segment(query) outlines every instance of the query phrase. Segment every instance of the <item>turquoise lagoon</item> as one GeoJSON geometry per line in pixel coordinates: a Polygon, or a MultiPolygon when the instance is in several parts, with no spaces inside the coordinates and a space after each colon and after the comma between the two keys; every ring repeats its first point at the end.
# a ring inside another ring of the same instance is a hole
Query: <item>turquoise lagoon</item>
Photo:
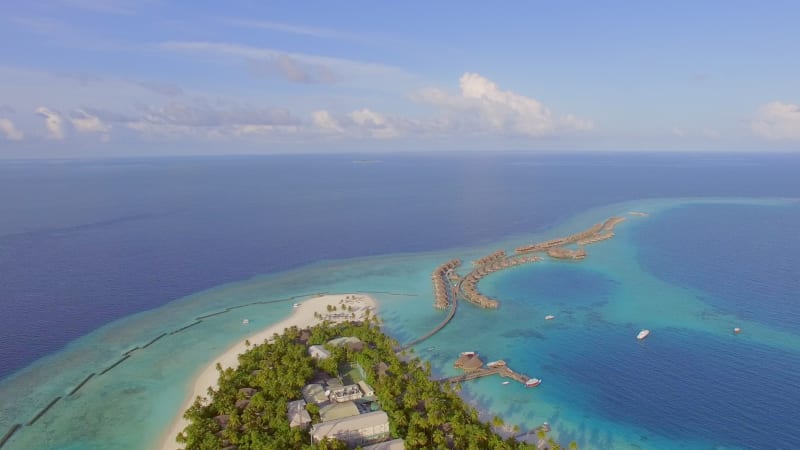
{"type": "Polygon", "coordinates": [[[307,267],[223,285],[111,323],[8,378],[0,386],[0,432],[23,423],[4,449],[57,448],[61,449],[154,448],[184,401],[191,379],[220,352],[256,331],[288,316],[296,299],[319,293],[368,292],[379,301],[386,332],[405,343],[433,328],[445,314],[433,308],[429,274],[442,261],[456,257],[468,262],[487,253],[578,231],[614,214],[628,217],[617,229],[616,238],[587,247],[589,255],[583,262],[545,261],[493,274],[482,281],[481,290],[501,301],[500,310],[487,311],[462,303],[451,325],[415,348],[417,355],[430,362],[437,377],[455,374],[452,364],[460,351],[477,350],[486,360],[505,359],[514,370],[545,380],[537,390],[491,377],[464,384],[463,395],[489,417],[495,414],[527,431],[547,420],[561,442],[577,441],[584,448],[800,448],[800,421],[793,413],[800,396],[800,333],[793,320],[800,314],[798,280],[800,245],[793,230],[800,226],[800,204],[793,200],[713,199],[640,200],[591,209],[544,233],[513,236],[486,246],[322,262],[307,267]],[[100,374],[130,350],[157,339],[110,370],[100,374]],[[55,397],[61,398],[32,425],[25,425],[55,397]],[[653,330],[648,339],[640,343],[634,338],[641,327],[653,330]],[[91,373],[95,374],[73,395],[68,394],[91,373]],[[647,211],[648,217],[628,215],[630,211],[647,211]],[[732,335],[734,326],[743,328],[742,335],[732,335]],[[545,314],[555,314],[556,320],[544,322],[545,314]]]}

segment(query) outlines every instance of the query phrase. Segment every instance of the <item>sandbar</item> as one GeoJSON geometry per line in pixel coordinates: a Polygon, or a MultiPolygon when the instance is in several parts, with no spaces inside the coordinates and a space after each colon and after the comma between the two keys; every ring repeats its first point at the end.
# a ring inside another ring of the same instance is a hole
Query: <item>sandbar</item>
{"type": "Polygon", "coordinates": [[[339,322],[352,319],[352,313],[355,313],[355,319],[363,319],[369,310],[369,316],[374,317],[377,312],[377,303],[372,297],[362,294],[336,294],[313,297],[300,302],[291,315],[282,321],[261,330],[229,348],[223,353],[210,362],[195,378],[184,402],[169,428],[162,436],[160,448],[164,450],[175,450],[181,447],[175,440],[176,436],[188,426],[188,422],[183,416],[184,412],[192,405],[197,396],[205,397],[209,387],[217,388],[218,372],[216,368],[217,362],[224,368],[238,366],[238,356],[248,350],[247,341],[253,344],[259,344],[272,337],[275,333],[282,334],[285,329],[295,326],[301,329],[310,327],[326,319],[332,322],[339,322]],[[334,312],[328,311],[328,305],[336,306],[338,311],[334,312]],[[352,311],[343,312],[342,305],[352,307],[352,311]]]}

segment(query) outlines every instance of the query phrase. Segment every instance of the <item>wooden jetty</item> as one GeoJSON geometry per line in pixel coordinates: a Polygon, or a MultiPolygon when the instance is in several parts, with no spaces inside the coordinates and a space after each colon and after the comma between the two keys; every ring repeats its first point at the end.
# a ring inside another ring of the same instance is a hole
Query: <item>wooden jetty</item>
{"type": "Polygon", "coordinates": [[[454,295],[452,304],[448,313],[446,317],[433,329],[429,332],[422,336],[406,344],[398,349],[400,351],[407,349],[420,343],[428,339],[434,335],[446,326],[453,318],[456,312],[458,304],[458,296],[454,295]]]}
{"type": "Polygon", "coordinates": [[[498,375],[504,378],[508,378],[523,384],[523,385],[532,378],[516,372],[503,363],[503,364],[495,367],[487,368],[480,367],[472,369],[461,375],[446,378],[438,380],[437,381],[444,383],[457,383],[476,379],[494,375],[498,375]]]}

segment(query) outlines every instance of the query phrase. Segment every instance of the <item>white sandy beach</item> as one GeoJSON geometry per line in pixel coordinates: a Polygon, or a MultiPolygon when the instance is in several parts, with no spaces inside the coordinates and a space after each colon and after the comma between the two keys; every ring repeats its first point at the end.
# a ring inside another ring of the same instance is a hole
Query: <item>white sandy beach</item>
{"type": "MultiPolygon", "coordinates": [[[[343,301],[346,306],[351,306],[357,318],[363,318],[368,310],[373,317],[377,312],[377,303],[372,297],[361,294],[343,294],[339,295],[326,295],[315,297],[299,302],[299,306],[294,309],[292,315],[280,322],[257,332],[247,338],[250,343],[259,344],[270,338],[276,333],[281,334],[287,328],[294,326],[304,328],[318,324],[322,320],[315,317],[315,312],[333,322],[341,321],[350,318],[350,313],[339,316],[326,310],[328,305],[339,306],[343,301]]],[[[183,418],[184,411],[188,409],[197,396],[205,397],[209,387],[217,388],[217,381],[218,373],[215,364],[220,363],[223,368],[238,366],[238,356],[248,349],[244,339],[228,349],[208,364],[195,378],[191,390],[187,395],[184,403],[167,431],[163,436],[160,448],[164,450],[175,450],[181,447],[175,441],[175,437],[188,425],[188,421],[183,418]]]]}

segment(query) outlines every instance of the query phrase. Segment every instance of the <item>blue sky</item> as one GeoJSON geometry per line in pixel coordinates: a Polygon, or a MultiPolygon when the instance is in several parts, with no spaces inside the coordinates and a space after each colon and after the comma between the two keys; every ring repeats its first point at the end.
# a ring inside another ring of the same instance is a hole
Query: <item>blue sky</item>
{"type": "Polygon", "coordinates": [[[113,0],[43,0],[35,2],[4,2],[0,16],[0,157],[104,156],[259,153],[502,150],[563,151],[792,151],[800,148],[800,62],[796,29],[800,6],[797,2],[708,1],[631,2],[598,1],[528,2],[317,2],[113,0]]]}

